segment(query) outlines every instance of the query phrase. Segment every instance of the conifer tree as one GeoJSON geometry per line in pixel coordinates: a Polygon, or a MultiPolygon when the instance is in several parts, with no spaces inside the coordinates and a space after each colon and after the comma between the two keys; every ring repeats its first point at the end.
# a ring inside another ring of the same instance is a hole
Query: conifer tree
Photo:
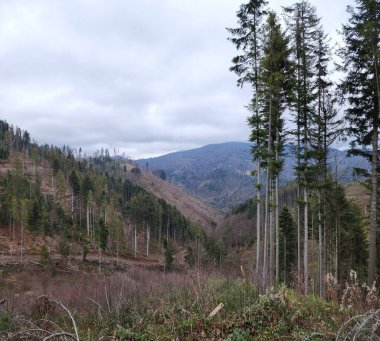
{"type": "Polygon", "coordinates": [[[322,26],[317,30],[315,70],[316,75],[314,86],[315,102],[313,111],[311,112],[309,129],[310,139],[310,158],[314,160],[313,164],[310,168],[310,187],[316,191],[316,217],[318,228],[318,278],[319,294],[322,298],[324,294],[325,258],[324,260],[325,248],[324,242],[326,233],[326,225],[324,222],[324,213],[326,209],[326,192],[330,183],[328,176],[328,159],[330,146],[342,132],[342,120],[337,118],[337,111],[335,108],[337,101],[333,89],[333,82],[328,78],[329,70],[329,63],[331,59],[331,54],[328,37],[324,32],[322,26]]]}
{"type": "Polygon", "coordinates": [[[267,261],[267,247],[265,241],[269,241],[269,273],[270,285],[274,284],[274,279],[279,280],[279,208],[278,191],[279,183],[278,178],[283,166],[282,156],[284,139],[284,124],[282,115],[286,106],[289,101],[289,96],[292,87],[291,64],[288,58],[290,53],[288,46],[288,40],[282,31],[275,12],[270,12],[268,18],[265,28],[264,56],[260,64],[261,69],[259,95],[265,120],[266,136],[265,145],[267,150],[265,154],[266,178],[265,212],[264,263],[264,275],[266,274],[268,262],[267,261]]]}
{"type": "Polygon", "coordinates": [[[171,242],[166,239],[165,239],[163,243],[164,248],[165,264],[165,271],[171,271],[172,269],[174,258],[174,248],[171,242]]]}
{"type": "Polygon", "coordinates": [[[298,242],[297,263],[298,272],[301,273],[301,209],[303,205],[304,212],[302,217],[304,225],[304,270],[303,274],[304,280],[305,294],[308,294],[309,281],[308,262],[309,200],[309,185],[310,159],[309,150],[310,138],[309,131],[310,117],[313,111],[313,103],[315,99],[315,94],[313,93],[315,72],[316,46],[320,21],[316,14],[315,8],[311,6],[308,1],[303,0],[284,10],[287,17],[287,21],[291,37],[292,55],[295,66],[295,89],[293,106],[295,113],[295,117],[296,129],[294,133],[296,140],[296,149],[297,165],[296,170],[298,182],[297,227],[297,238],[298,242]]]}
{"type": "Polygon", "coordinates": [[[263,0],[251,0],[247,3],[241,5],[240,9],[237,13],[239,27],[235,29],[227,29],[232,36],[230,40],[242,54],[234,57],[232,61],[234,65],[229,69],[238,75],[237,85],[242,86],[247,83],[252,87],[254,96],[252,102],[248,107],[252,114],[248,119],[248,123],[252,128],[252,132],[250,136],[250,141],[253,142],[252,151],[253,158],[256,163],[256,169],[253,173],[256,177],[256,201],[257,209],[256,232],[257,241],[256,248],[256,273],[258,273],[260,261],[261,219],[261,167],[263,147],[262,146],[262,141],[264,137],[264,130],[262,124],[262,116],[259,109],[259,66],[261,58],[262,20],[266,12],[267,1],[263,0]]]}
{"type": "Polygon", "coordinates": [[[343,28],[344,47],[340,51],[340,55],[343,61],[341,68],[345,73],[345,78],[341,86],[342,92],[347,97],[348,107],[345,111],[346,118],[349,123],[348,132],[353,139],[350,152],[353,155],[360,155],[368,159],[371,165],[370,174],[363,170],[362,174],[368,177],[370,184],[370,210],[369,243],[368,282],[369,286],[377,279],[376,254],[377,207],[378,203],[379,149],[378,142],[379,138],[380,98],[380,2],[376,0],[356,0],[356,7],[348,6],[349,21],[343,28]]]}

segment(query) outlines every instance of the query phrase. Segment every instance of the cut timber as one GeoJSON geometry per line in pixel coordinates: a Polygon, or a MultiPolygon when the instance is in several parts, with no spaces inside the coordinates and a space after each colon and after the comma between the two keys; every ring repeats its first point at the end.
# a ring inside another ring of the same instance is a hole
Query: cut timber
{"type": "Polygon", "coordinates": [[[223,305],[225,304],[221,303],[209,314],[208,318],[212,318],[225,306],[223,305]]]}

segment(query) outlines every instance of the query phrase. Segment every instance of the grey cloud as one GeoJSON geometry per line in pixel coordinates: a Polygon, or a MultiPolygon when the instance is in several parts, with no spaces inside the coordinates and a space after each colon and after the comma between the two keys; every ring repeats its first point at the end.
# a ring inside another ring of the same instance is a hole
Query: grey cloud
{"type": "MultiPolygon", "coordinates": [[[[225,27],[236,26],[235,13],[242,0],[194,0],[190,1],[168,0],[159,1],[149,0],[81,0],[61,1],[39,0],[0,1],[0,117],[27,130],[41,143],[82,147],[90,154],[102,146],[112,149],[116,148],[132,157],[144,157],[207,144],[232,140],[246,141],[250,132],[246,124],[247,113],[244,107],[250,99],[250,90],[235,88],[236,77],[227,70],[236,51],[227,40],[225,27]]],[[[315,1],[321,12],[331,20],[330,1],[315,1]]],[[[293,2],[276,0],[270,3],[275,9],[293,2]]],[[[329,20],[327,29],[334,30],[337,26],[329,20]]],[[[345,4],[339,3],[341,13],[345,4]]],[[[333,5],[338,12],[337,1],[333,5]]],[[[338,20],[344,20],[344,13],[338,20]]]]}

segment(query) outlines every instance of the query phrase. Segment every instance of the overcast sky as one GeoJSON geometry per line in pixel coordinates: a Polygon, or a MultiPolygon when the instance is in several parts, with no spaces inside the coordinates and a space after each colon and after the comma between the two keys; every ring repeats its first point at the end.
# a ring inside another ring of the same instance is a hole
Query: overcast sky
{"type": "MultiPolygon", "coordinates": [[[[243,0],[9,0],[0,0],[0,118],[29,131],[34,139],[41,143],[80,147],[89,154],[104,146],[113,152],[114,148],[133,158],[153,156],[213,143],[248,140],[249,130],[246,123],[247,112],[243,107],[250,99],[250,90],[237,88],[235,75],[229,72],[230,60],[236,53],[235,49],[227,40],[226,27],[236,27],[236,11],[243,0]]],[[[313,0],[327,32],[336,37],[336,31],[347,18],[345,8],[352,0],[313,0]]],[[[269,2],[272,8],[279,9],[281,5],[290,5],[294,1],[274,0],[269,2]]]]}

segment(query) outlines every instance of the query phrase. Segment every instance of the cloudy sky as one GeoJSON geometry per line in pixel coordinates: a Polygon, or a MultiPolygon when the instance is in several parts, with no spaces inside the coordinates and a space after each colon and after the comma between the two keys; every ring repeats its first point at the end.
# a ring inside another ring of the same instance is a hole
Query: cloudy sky
{"type": "MultiPolygon", "coordinates": [[[[90,154],[103,146],[135,158],[158,155],[177,150],[188,149],[211,143],[247,140],[249,133],[246,123],[247,112],[244,108],[250,97],[249,89],[236,88],[236,76],[228,71],[235,49],[227,40],[226,27],[236,27],[235,13],[243,0],[0,0],[0,118],[29,131],[39,143],[80,147],[90,154]]],[[[346,19],[345,7],[354,0],[312,0],[323,20],[326,31],[335,37],[336,31],[346,19]]],[[[281,5],[290,5],[294,1],[274,0],[269,2],[272,8],[279,9],[281,5]]]]}

